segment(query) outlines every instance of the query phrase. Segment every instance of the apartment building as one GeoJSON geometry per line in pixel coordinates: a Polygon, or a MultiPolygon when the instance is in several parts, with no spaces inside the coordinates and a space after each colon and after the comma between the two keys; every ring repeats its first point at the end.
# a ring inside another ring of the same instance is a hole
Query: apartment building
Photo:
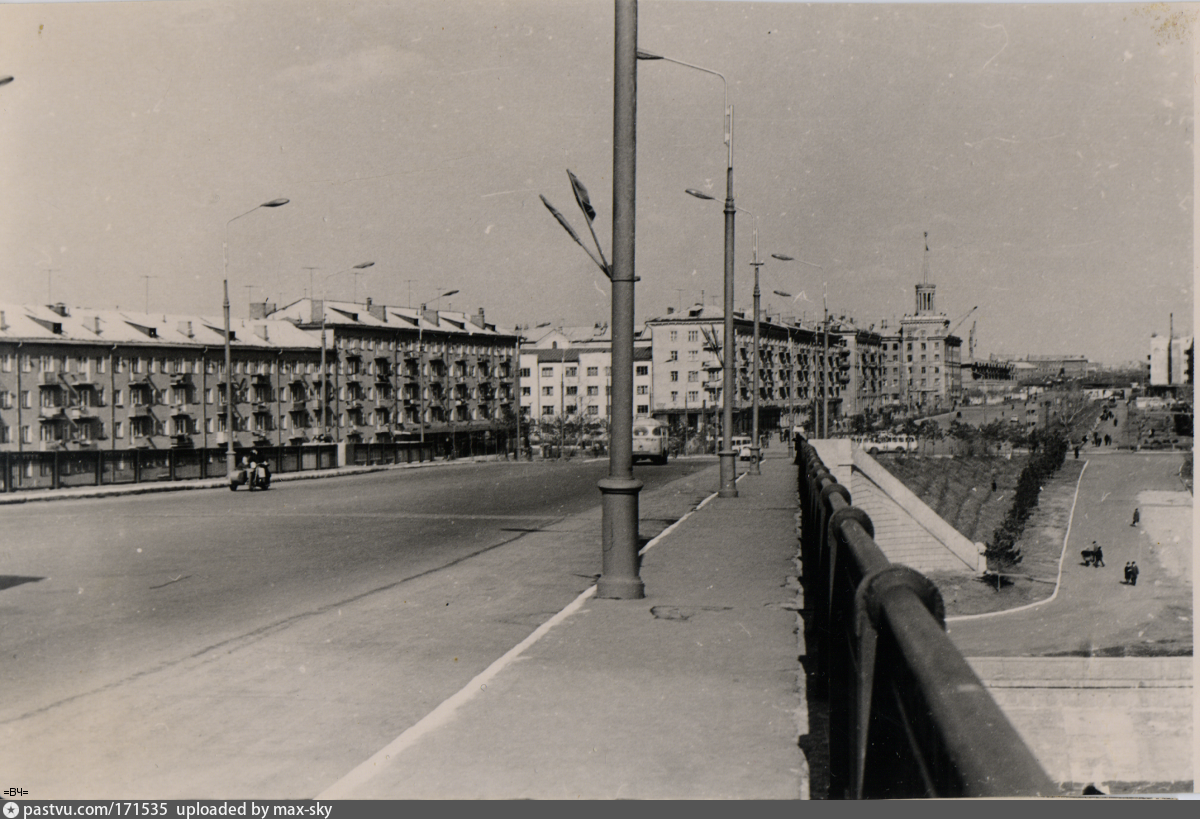
{"type": "MultiPolygon", "coordinates": [[[[0,449],[11,451],[192,448],[225,445],[228,435],[224,320],[211,317],[155,314],[54,306],[5,305],[0,308],[0,449]]],[[[275,445],[307,438],[307,415],[282,402],[281,395],[309,394],[320,361],[319,340],[286,322],[236,320],[230,326],[234,439],[236,446],[275,445]]]]}
{"type": "MultiPolygon", "coordinates": [[[[723,405],[723,373],[724,311],[704,305],[695,305],[681,312],[669,307],[666,313],[645,322],[652,348],[652,416],[694,431],[714,422],[723,405]]],[[[747,432],[752,425],[754,367],[759,371],[759,429],[772,429],[811,412],[813,401],[822,398],[821,361],[824,348],[822,336],[814,329],[760,318],[757,365],[755,361],[753,322],[742,313],[734,313],[735,347],[733,357],[735,372],[734,431],[747,432]]],[[[841,400],[840,363],[834,363],[826,373],[826,392],[837,405],[841,400]]],[[[841,338],[830,335],[830,362],[843,362],[845,351],[841,338]]]]}
{"type": "Polygon", "coordinates": [[[515,362],[518,337],[486,324],[482,309],[475,315],[306,299],[277,311],[270,305],[257,305],[249,319],[230,322],[230,377],[226,376],[224,319],[202,316],[148,314],[54,306],[0,305],[0,451],[50,451],[58,449],[164,449],[224,447],[231,436],[236,447],[297,445],[325,442],[374,443],[432,440],[452,447],[475,436],[504,431],[515,410],[515,362]],[[232,396],[232,430],[228,429],[227,395],[232,396]]]}
{"type": "MultiPolygon", "coordinates": [[[[612,363],[611,337],[607,323],[589,326],[534,328],[522,345],[519,373],[521,409],[524,417],[549,422],[561,420],[606,423],[611,419],[612,363]]],[[[634,416],[649,415],[651,408],[651,357],[648,339],[636,338],[634,347],[634,416]]]]}
{"type": "Polygon", "coordinates": [[[363,303],[304,298],[281,308],[269,304],[255,306],[252,311],[293,325],[323,343],[328,377],[319,421],[325,440],[370,443],[439,439],[457,447],[465,437],[506,430],[516,411],[516,365],[519,335],[502,332],[487,322],[482,308],[473,314],[377,304],[369,298],[363,303]]]}

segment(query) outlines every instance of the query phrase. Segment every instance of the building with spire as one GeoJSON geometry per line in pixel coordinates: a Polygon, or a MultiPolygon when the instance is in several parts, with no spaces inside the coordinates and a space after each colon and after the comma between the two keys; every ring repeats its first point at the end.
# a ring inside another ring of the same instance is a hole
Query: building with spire
{"type": "Polygon", "coordinates": [[[960,400],[962,391],[961,358],[962,340],[950,332],[950,322],[946,315],[936,310],[936,285],[929,281],[929,254],[927,232],[922,268],[922,281],[915,286],[915,310],[901,319],[899,328],[884,337],[883,390],[887,403],[923,410],[951,407],[960,400]]]}

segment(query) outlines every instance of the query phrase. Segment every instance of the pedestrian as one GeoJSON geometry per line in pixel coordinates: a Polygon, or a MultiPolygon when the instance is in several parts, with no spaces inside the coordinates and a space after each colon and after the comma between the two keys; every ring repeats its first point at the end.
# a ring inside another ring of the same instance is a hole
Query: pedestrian
{"type": "Polygon", "coordinates": [[[1093,567],[1104,567],[1105,565],[1103,559],[1102,547],[1097,544],[1096,541],[1093,541],[1093,567]]]}
{"type": "Polygon", "coordinates": [[[1074,458],[1077,460],[1079,456],[1079,447],[1077,444],[1074,448],[1074,458]]]}
{"type": "Polygon", "coordinates": [[[997,482],[995,478],[993,478],[991,484],[991,491],[996,493],[998,486],[997,482]]]}
{"type": "Polygon", "coordinates": [[[1124,582],[1129,585],[1131,581],[1131,568],[1132,564],[1131,562],[1127,562],[1124,567],[1124,582]]]}
{"type": "Polygon", "coordinates": [[[1136,562],[1130,563],[1129,576],[1130,585],[1136,586],[1136,584],[1139,572],[1136,562]]]}
{"type": "Polygon", "coordinates": [[[1132,519],[1131,526],[1137,526],[1139,522],[1140,518],[1140,513],[1138,508],[1135,508],[1133,514],[1132,519]]]}

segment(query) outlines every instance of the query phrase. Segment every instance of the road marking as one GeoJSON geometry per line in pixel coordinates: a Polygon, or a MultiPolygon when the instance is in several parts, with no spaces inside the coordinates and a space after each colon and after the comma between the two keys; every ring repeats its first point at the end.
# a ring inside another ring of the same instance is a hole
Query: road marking
{"type": "Polygon", "coordinates": [[[1061,586],[1061,578],[1076,507],[1081,483],[1089,461],[1085,460],[1078,479],[1074,495],[1066,533],[1064,537],[1063,543],[1054,590],[1049,598],[1008,610],[969,615],[962,615],[945,618],[945,622],[950,623],[1016,613],[1034,608],[1050,603],[1056,598],[1061,586]]]}
{"type": "Polygon", "coordinates": [[[459,708],[484,691],[487,683],[550,630],[581,608],[585,601],[596,593],[597,587],[593,585],[580,594],[577,598],[536,629],[520,643],[507,652],[453,695],[379,751],[314,798],[318,800],[352,798],[354,791],[385,769],[393,758],[412,746],[426,735],[449,722],[459,708]]]}

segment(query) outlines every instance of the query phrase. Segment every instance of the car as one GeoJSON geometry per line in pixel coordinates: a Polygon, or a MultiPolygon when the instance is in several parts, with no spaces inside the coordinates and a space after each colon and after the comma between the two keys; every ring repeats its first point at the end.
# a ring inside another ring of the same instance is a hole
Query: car
{"type": "Polygon", "coordinates": [[[753,456],[751,448],[751,440],[750,436],[731,436],[731,449],[737,455],[740,460],[751,460],[753,456]]]}

